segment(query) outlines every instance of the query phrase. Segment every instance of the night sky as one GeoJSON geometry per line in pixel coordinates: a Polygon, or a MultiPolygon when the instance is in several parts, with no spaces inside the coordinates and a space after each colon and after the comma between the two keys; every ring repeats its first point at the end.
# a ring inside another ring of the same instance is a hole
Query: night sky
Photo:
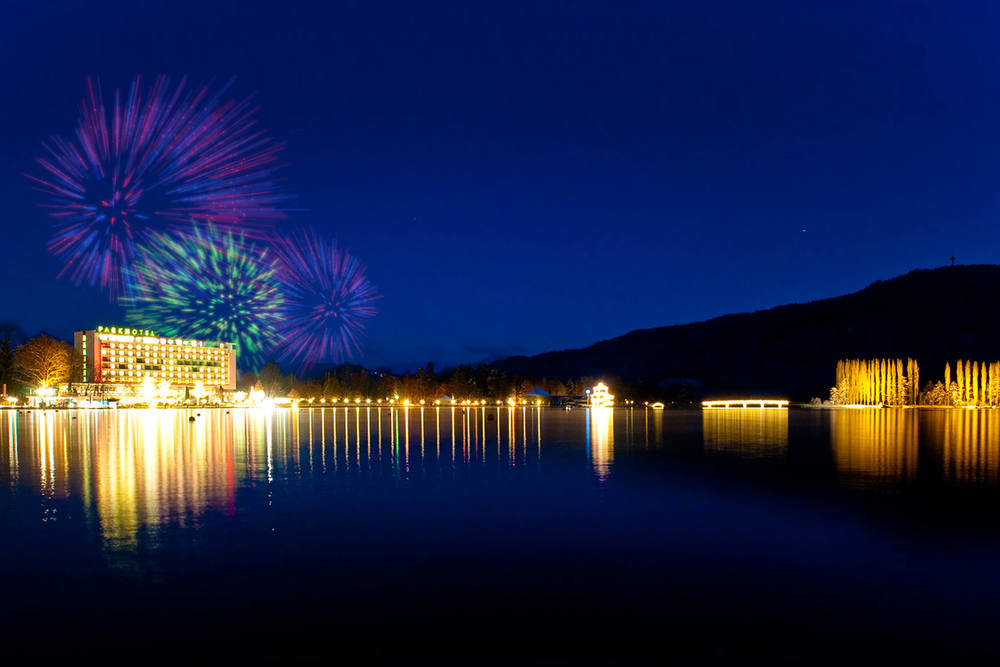
{"type": "Polygon", "coordinates": [[[87,75],[100,76],[106,88],[126,87],[135,75],[187,75],[195,82],[237,80],[232,90],[239,98],[256,92],[262,125],[285,143],[285,187],[297,196],[287,224],[327,229],[365,262],[382,295],[361,363],[399,368],[432,360],[441,365],[580,346],[629,331],[842,294],[910,270],[959,263],[996,263],[1000,245],[1000,6],[993,3],[609,2],[299,3],[216,2],[120,3],[7,1],[0,12],[0,201],[4,202],[1,317],[68,338],[73,330],[125,320],[98,290],[55,279],[59,265],[45,248],[52,227],[27,179],[43,138],[73,130],[87,75]]]}

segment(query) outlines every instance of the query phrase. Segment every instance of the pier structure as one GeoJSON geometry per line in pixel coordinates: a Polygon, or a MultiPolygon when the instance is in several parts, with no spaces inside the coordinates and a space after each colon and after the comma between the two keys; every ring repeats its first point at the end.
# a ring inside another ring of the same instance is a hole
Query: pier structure
{"type": "Polygon", "coordinates": [[[734,399],[723,399],[702,401],[702,405],[703,409],[729,408],[774,408],[778,409],[787,408],[789,404],[788,399],[771,399],[749,398],[736,398],[734,399]]]}

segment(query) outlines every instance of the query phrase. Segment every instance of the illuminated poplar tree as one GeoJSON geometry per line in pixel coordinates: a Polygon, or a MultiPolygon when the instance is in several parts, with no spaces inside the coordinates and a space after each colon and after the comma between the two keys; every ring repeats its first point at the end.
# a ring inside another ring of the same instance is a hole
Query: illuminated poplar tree
{"type": "Polygon", "coordinates": [[[1000,362],[994,361],[990,366],[990,406],[996,406],[1000,401],[1000,375],[1000,362]]]}
{"type": "Polygon", "coordinates": [[[980,364],[979,380],[978,403],[980,405],[987,405],[987,392],[986,392],[988,376],[985,361],[980,364]]]}
{"type": "Polygon", "coordinates": [[[888,404],[890,397],[890,359],[881,359],[881,371],[882,389],[880,403],[888,404]]]}
{"type": "Polygon", "coordinates": [[[874,401],[876,404],[882,402],[884,394],[883,373],[882,360],[876,359],[874,362],[874,367],[875,397],[874,401]]]}
{"type": "Polygon", "coordinates": [[[965,402],[965,391],[964,368],[964,362],[959,358],[956,368],[956,382],[958,386],[958,402],[965,402]]]}
{"type": "Polygon", "coordinates": [[[965,371],[964,376],[966,384],[965,397],[966,402],[972,401],[972,388],[971,365],[971,361],[966,359],[965,366],[965,371]]]}
{"type": "Polygon", "coordinates": [[[902,384],[900,374],[901,360],[891,360],[893,381],[892,379],[893,390],[891,396],[890,394],[888,404],[893,405],[898,405],[900,402],[900,398],[903,394],[902,384]]]}
{"type": "Polygon", "coordinates": [[[914,362],[912,358],[907,358],[906,367],[906,375],[910,380],[907,386],[907,404],[915,404],[915,400],[913,394],[913,370],[914,362]]]}
{"type": "Polygon", "coordinates": [[[856,359],[838,360],[835,371],[836,386],[831,390],[831,400],[838,404],[883,405],[913,405],[919,402],[919,368],[916,360],[908,357],[904,366],[903,359],[872,359],[866,360],[856,359]]]}

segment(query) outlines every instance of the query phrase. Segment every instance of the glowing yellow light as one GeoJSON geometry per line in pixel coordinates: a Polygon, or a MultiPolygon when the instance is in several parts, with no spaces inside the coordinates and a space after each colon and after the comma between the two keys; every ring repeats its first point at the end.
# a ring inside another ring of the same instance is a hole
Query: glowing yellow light
{"type": "Polygon", "coordinates": [[[436,405],[440,405],[440,400],[435,400],[434,404],[436,405]]]}
{"type": "Polygon", "coordinates": [[[422,398],[419,402],[420,405],[424,405],[425,403],[425,402],[422,398]]]}
{"type": "Polygon", "coordinates": [[[737,399],[728,399],[710,400],[702,401],[702,406],[707,409],[722,408],[787,408],[789,404],[789,400],[783,399],[735,398],[737,399]]]}
{"type": "Polygon", "coordinates": [[[603,382],[599,382],[590,392],[590,401],[591,407],[613,407],[614,403],[614,396],[608,392],[608,388],[603,382]]]}
{"type": "Polygon", "coordinates": [[[157,384],[156,397],[162,401],[167,402],[172,402],[176,399],[176,394],[173,390],[169,379],[165,379],[157,384]]]}
{"type": "Polygon", "coordinates": [[[661,402],[655,402],[649,407],[651,407],[655,410],[661,410],[665,407],[663,403],[661,402]]]}
{"type": "Polygon", "coordinates": [[[155,402],[156,390],[154,378],[147,374],[143,379],[140,386],[140,398],[150,407],[155,407],[155,402]]]}

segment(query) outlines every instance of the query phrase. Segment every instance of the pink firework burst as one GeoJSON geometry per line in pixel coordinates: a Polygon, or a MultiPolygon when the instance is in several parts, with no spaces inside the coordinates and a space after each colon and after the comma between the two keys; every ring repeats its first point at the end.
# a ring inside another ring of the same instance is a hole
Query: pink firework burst
{"type": "Polygon", "coordinates": [[[257,125],[251,97],[240,101],[222,99],[229,84],[214,92],[209,87],[191,88],[183,78],[175,87],[167,77],[157,77],[147,89],[138,77],[124,94],[116,89],[108,109],[98,81],[89,80],[76,131],[71,138],[56,136],[43,143],[43,154],[36,161],[41,169],[39,174],[25,174],[46,197],[45,206],[56,225],[48,247],[64,263],[59,277],[68,276],[76,283],[99,286],[114,300],[128,291],[127,277],[135,256],[136,245],[147,233],[173,223],[207,222],[220,227],[235,227],[251,236],[284,216],[280,204],[289,197],[281,193],[274,175],[283,145],[269,138],[257,125]]]}

